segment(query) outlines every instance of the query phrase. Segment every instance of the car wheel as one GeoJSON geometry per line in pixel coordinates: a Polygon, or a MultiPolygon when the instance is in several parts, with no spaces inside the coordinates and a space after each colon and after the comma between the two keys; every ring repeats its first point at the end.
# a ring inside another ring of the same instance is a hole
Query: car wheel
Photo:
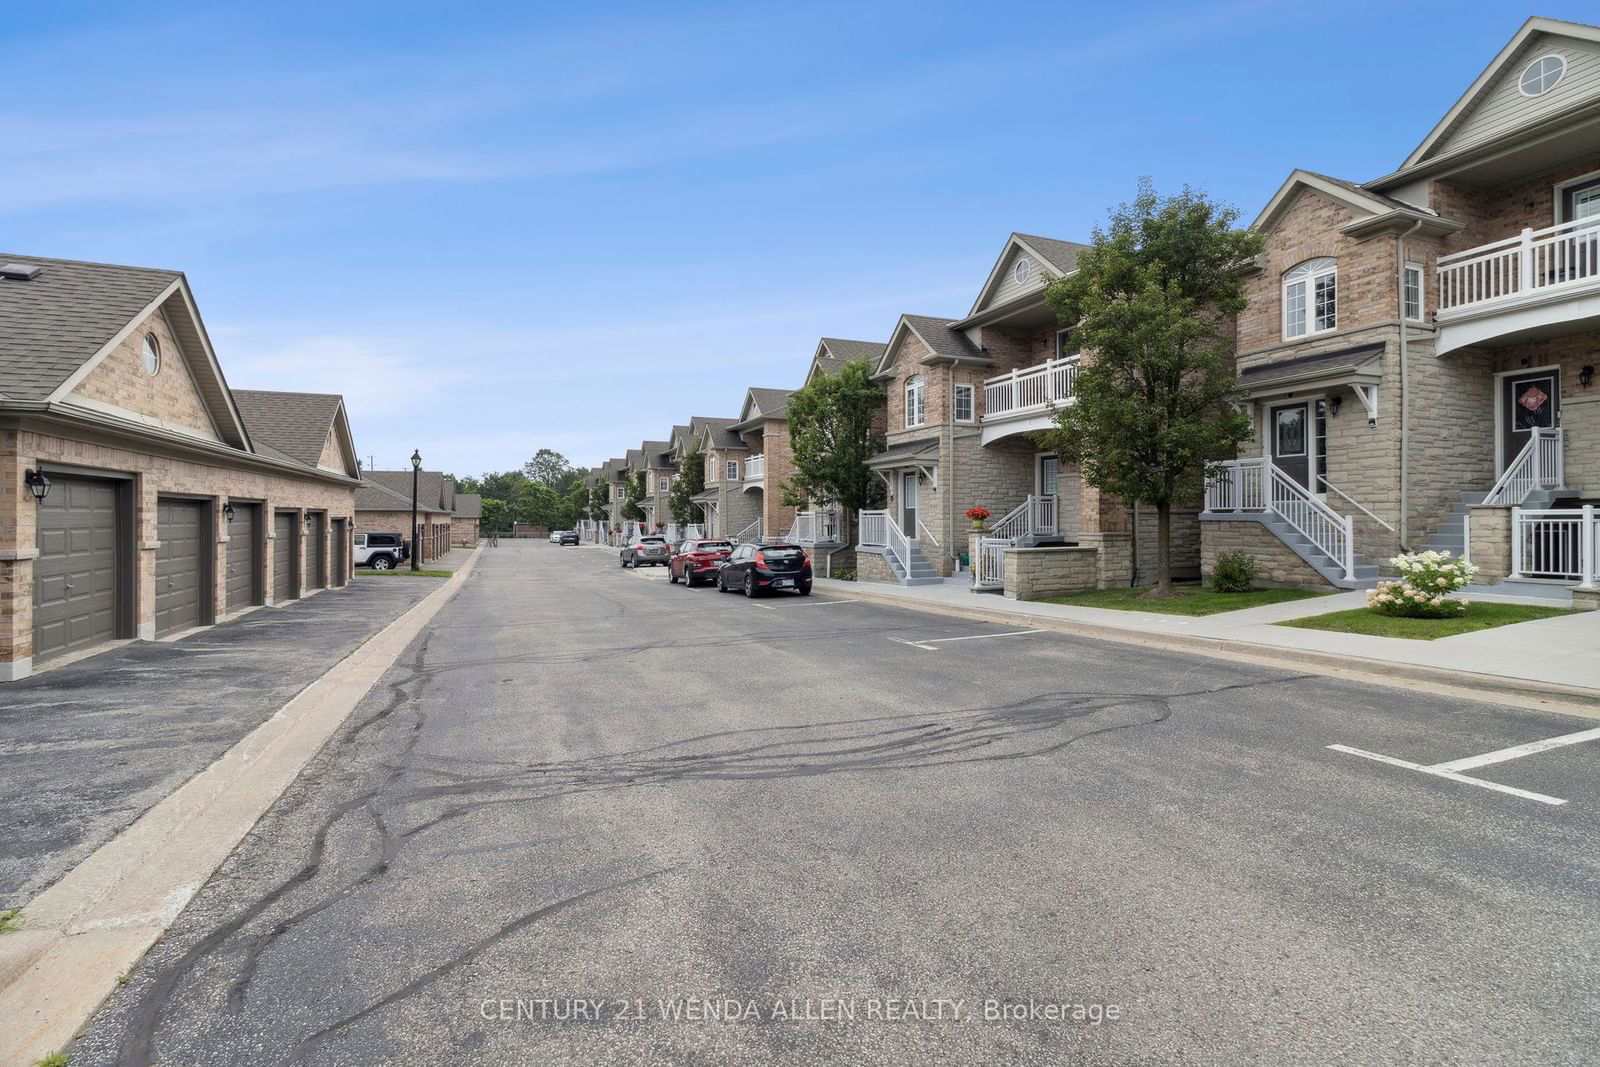
{"type": "Polygon", "coordinates": [[[676,572],[672,570],[669,565],[669,584],[676,584],[679,580],[676,572]]]}
{"type": "Polygon", "coordinates": [[[756,586],[756,582],[753,572],[747,572],[744,583],[744,595],[748,598],[753,598],[757,595],[756,586]]]}
{"type": "Polygon", "coordinates": [[[691,566],[686,565],[684,570],[683,583],[685,588],[692,589],[694,585],[694,573],[691,566]]]}
{"type": "Polygon", "coordinates": [[[810,584],[803,584],[798,587],[798,591],[801,596],[808,596],[811,594],[812,588],[810,584]]]}
{"type": "Polygon", "coordinates": [[[723,574],[719,572],[716,578],[716,586],[719,593],[726,593],[727,589],[723,574]]]}
{"type": "Polygon", "coordinates": [[[388,556],[380,556],[372,558],[369,564],[372,569],[376,570],[385,571],[393,569],[393,561],[388,556]]]}
{"type": "Polygon", "coordinates": [[[620,564],[623,569],[627,569],[628,563],[625,557],[621,557],[620,560],[620,564]]]}

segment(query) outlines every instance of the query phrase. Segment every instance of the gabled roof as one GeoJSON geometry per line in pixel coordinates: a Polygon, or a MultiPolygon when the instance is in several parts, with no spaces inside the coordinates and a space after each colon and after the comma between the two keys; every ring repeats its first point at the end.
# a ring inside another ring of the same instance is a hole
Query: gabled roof
{"type": "MultiPolygon", "coordinates": [[[[355,511],[397,511],[408,512],[411,508],[409,489],[403,494],[377,481],[365,480],[356,488],[355,511]]],[[[443,509],[429,503],[424,497],[419,488],[417,508],[419,513],[440,513],[443,509]]]]}
{"type": "MultiPolygon", "coordinates": [[[[969,318],[986,308],[993,302],[998,291],[1005,287],[1009,272],[1005,269],[1013,261],[1014,253],[1020,251],[1041,265],[1055,277],[1076,271],[1078,254],[1090,246],[1081,243],[1013,232],[1008,238],[968,313],[969,318]]],[[[1038,282],[1027,286],[1026,294],[1042,293],[1047,278],[1040,276],[1038,282]]],[[[1007,301],[1019,299],[1017,294],[1008,296],[1007,301]]]]}
{"type": "Polygon", "coordinates": [[[1270,233],[1305,192],[1315,192],[1358,213],[1358,218],[1340,229],[1356,236],[1365,236],[1387,226],[1408,227],[1417,222],[1423,223],[1421,232],[1437,235],[1461,229],[1459,224],[1443,219],[1433,211],[1365,188],[1355,183],[1298,168],[1291,173],[1251,225],[1260,232],[1270,233]]]}
{"type": "MultiPolygon", "coordinates": [[[[455,494],[454,484],[443,472],[423,470],[417,473],[417,492],[419,503],[428,503],[430,510],[451,510],[455,494]]],[[[364,472],[363,479],[369,483],[381,486],[404,498],[408,509],[410,505],[413,471],[409,470],[372,470],[364,472]]]]}
{"type": "Polygon", "coordinates": [[[874,372],[875,377],[885,376],[900,346],[908,336],[915,336],[927,348],[928,354],[920,358],[919,362],[929,364],[945,361],[987,364],[992,361],[961,331],[952,328],[958,320],[928,316],[903,314],[896,326],[874,372]]]}
{"type": "Polygon", "coordinates": [[[472,519],[481,519],[482,494],[457,494],[453,514],[458,517],[472,519]]]}
{"type": "Polygon", "coordinates": [[[740,435],[731,428],[737,424],[738,420],[733,418],[696,417],[691,421],[698,437],[710,447],[725,450],[747,450],[747,446],[740,435]]]}
{"type": "Polygon", "coordinates": [[[652,467],[671,466],[669,455],[672,445],[667,441],[644,441],[641,447],[646,457],[647,464],[652,467]]]}
{"type": "Polygon", "coordinates": [[[730,428],[737,431],[752,429],[757,425],[768,420],[786,418],[788,400],[794,390],[750,387],[741,407],[740,420],[730,428]]]}
{"type": "Polygon", "coordinates": [[[233,399],[258,451],[265,445],[307,466],[317,467],[330,432],[336,436],[347,473],[358,469],[358,462],[341,395],[234,389],[233,399]]]}
{"type": "Polygon", "coordinates": [[[1600,44],[1600,27],[1567,21],[1535,16],[1529,18],[1403,163],[1402,170],[1413,166],[1436,154],[1469,116],[1493,91],[1507,72],[1545,35],[1562,36],[1600,44]]]}
{"type": "Polygon", "coordinates": [[[39,268],[36,276],[26,280],[0,278],[0,403],[59,403],[144,320],[158,312],[165,315],[222,442],[251,452],[248,435],[236,408],[184,276],[175,271],[0,253],[0,263],[39,268]]]}
{"type": "Polygon", "coordinates": [[[636,448],[626,450],[626,468],[630,473],[644,469],[646,465],[644,449],[636,448]]]}
{"type": "Polygon", "coordinates": [[[820,374],[827,375],[835,374],[848,362],[865,359],[873,366],[880,360],[886,347],[886,343],[830,338],[821,338],[806,378],[808,384],[820,374]]]}

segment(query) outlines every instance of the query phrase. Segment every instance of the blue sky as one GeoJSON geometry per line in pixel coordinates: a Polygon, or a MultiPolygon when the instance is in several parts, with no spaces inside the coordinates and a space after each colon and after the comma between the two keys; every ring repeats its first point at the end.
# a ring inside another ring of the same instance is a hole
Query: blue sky
{"type": "Polygon", "coordinates": [[[1532,10],[1485,2],[1095,4],[999,4],[317,4],[7,5],[0,13],[0,246],[13,252],[184,269],[233,386],[343,392],[361,453],[394,467],[419,446],[430,466],[465,474],[516,467],[541,446],[592,465],[695,414],[735,415],[746,386],[796,387],[820,335],[884,339],[899,313],[962,315],[1011,230],[1079,240],[1147,174],[1164,190],[1191,183],[1253,215],[1295,165],[1361,181],[1392,170],[1530,14],[1592,18],[1581,3],[1532,10]]]}

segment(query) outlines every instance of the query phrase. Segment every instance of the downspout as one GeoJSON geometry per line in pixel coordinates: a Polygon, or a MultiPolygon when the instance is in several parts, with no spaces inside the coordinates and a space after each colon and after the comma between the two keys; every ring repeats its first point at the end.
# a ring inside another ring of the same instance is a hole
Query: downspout
{"type": "Polygon", "coordinates": [[[947,415],[943,427],[945,441],[944,456],[948,459],[949,471],[947,478],[949,492],[945,495],[947,516],[947,539],[951,542],[944,550],[959,568],[960,553],[956,551],[955,486],[956,459],[954,453],[954,425],[953,416],[954,394],[954,375],[955,363],[947,365],[946,397],[947,415]]]}
{"type": "Polygon", "coordinates": [[[1139,529],[1140,521],[1139,502],[1135,501],[1132,508],[1133,515],[1131,549],[1131,565],[1130,588],[1138,586],[1140,560],[1139,543],[1139,529]]]}
{"type": "MultiPolygon", "coordinates": [[[[1405,266],[1406,261],[1405,250],[1406,242],[1425,222],[1419,218],[1397,241],[1397,318],[1399,322],[1399,365],[1401,398],[1400,425],[1400,497],[1399,538],[1401,551],[1409,551],[1408,517],[1409,513],[1409,418],[1408,331],[1404,302],[1405,266]]],[[[1425,276],[1422,282],[1425,296],[1425,276]]]]}

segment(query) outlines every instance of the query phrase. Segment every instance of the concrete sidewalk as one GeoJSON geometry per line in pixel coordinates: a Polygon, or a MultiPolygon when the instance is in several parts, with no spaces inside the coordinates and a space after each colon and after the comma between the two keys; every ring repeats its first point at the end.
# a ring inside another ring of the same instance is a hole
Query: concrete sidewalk
{"type": "Polygon", "coordinates": [[[1199,617],[1016,601],[994,594],[973,593],[964,581],[909,588],[885,584],[816,579],[815,588],[840,596],[861,595],[944,611],[977,611],[1032,624],[1048,621],[1104,630],[1109,638],[1133,636],[1199,639],[1281,654],[1304,653],[1348,658],[1369,669],[1394,664],[1491,679],[1502,686],[1508,678],[1544,685],[1600,691],[1600,612],[1582,612],[1429,641],[1377,637],[1277,626],[1273,623],[1365,606],[1365,592],[1356,591],[1199,617]]]}

